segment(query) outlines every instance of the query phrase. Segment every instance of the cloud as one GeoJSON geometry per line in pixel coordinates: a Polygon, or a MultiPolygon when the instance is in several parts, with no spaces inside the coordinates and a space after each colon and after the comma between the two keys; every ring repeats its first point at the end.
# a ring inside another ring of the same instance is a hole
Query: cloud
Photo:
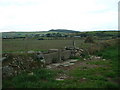
{"type": "Polygon", "coordinates": [[[83,30],[102,29],[107,29],[111,28],[113,29],[117,29],[117,7],[114,5],[117,5],[117,1],[119,0],[105,0],[107,1],[99,0],[1,0],[0,3],[0,13],[1,11],[0,18],[0,30],[2,31],[9,30],[7,31],[13,30],[11,31],[18,30],[32,30],[30,31],[39,30],[47,30],[56,28],[62,28],[78,30],[83,30]]]}

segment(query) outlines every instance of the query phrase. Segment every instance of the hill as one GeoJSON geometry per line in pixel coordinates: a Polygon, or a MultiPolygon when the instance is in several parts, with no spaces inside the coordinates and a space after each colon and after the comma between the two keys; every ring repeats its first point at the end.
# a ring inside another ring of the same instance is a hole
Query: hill
{"type": "Polygon", "coordinates": [[[77,31],[64,29],[55,29],[57,30],[51,29],[53,30],[49,30],[49,32],[56,32],[69,33],[76,33],[80,31],[77,31]]]}

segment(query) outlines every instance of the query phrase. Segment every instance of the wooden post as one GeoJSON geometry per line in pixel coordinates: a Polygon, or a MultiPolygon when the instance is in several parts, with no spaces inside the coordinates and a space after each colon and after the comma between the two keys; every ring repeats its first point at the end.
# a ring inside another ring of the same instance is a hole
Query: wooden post
{"type": "Polygon", "coordinates": [[[73,54],[75,57],[75,47],[76,49],[75,45],[75,41],[73,36],[73,54]]]}
{"type": "Polygon", "coordinates": [[[75,48],[75,41],[73,39],[73,48],[75,48]]]}
{"type": "Polygon", "coordinates": [[[60,63],[61,61],[61,49],[58,49],[58,59],[60,63]]]}

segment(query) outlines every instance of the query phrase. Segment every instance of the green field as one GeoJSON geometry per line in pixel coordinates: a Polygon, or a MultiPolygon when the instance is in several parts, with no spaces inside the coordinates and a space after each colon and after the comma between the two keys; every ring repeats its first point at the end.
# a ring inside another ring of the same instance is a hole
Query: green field
{"type": "Polygon", "coordinates": [[[2,43],[3,49],[3,53],[6,52],[17,52],[21,51],[36,50],[47,50],[53,48],[64,48],[66,46],[72,46],[72,40],[75,39],[76,45],[77,47],[84,48],[89,46],[92,44],[85,44],[84,41],[87,36],[89,36],[93,37],[94,40],[99,43],[100,42],[103,40],[107,40],[119,37],[119,31],[99,31],[83,32],[71,33],[68,31],[69,32],[64,32],[64,29],[62,32],[58,32],[57,29],[55,32],[51,31],[37,32],[6,32],[2,33],[3,38],[4,37],[7,36],[8,38],[9,39],[5,39],[1,40],[3,41],[2,43]],[[59,33],[68,35],[68,37],[49,37],[43,36],[45,37],[37,36],[39,37],[34,37],[34,35],[44,34],[48,34],[46,33],[59,33]],[[24,40],[24,38],[20,39],[20,37],[26,37],[26,39],[28,35],[28,40],[24,40]],[[72,38],[75,36],[82,36],[79,38],[72,38]],[[37,40],[41,38],[45,40],[37,40]],[[14,38],[17,37],[19,38],[14,38]],[[9,38],[10,37],[12,38],[9,38]],[[15,39],[12,39],[13,38],[15,39]]]}
{"type": "MultiPolygon", "coordinates": [[[[55,49],[58,48],[56,49],[63,48],[66,46],[72,46],[72,41],[74,40],[29,40],[15,39],[10,40],[12,39],[8,40],[3,40],[2,44],[3,48],[3,52],[15,52],[19,51],[32,50],[42,50],[55,49]]],[[[75,43],[76,41],[76,46],[78,46],[79,47],[83,41],[84,40],[76,40],[75,43]]]]}
{"type": "MultiPolygon", "coordinates": [[[[31,39],[27,40],[19,39],[3,39],[2,46],[2,52],[4,53],[8,52],[6,53],[14,53],[18,52],[18,53],[22,51],[24,52],[25,51],[32,51],[30,50],[37,51],[45,51],[49,49],[64,49],[66,45],[68,47],[69,47],[73,45],[73,39],[69,40],[41,40],[31,39]]],[[[91,54],[93,54],[97,51],[99,51],[104,48],[105,48],[110,45],[114,44],[114,42],[111,42],[113,43],[106,41],[108,40],[99,40],[95,39],[95,41],[94,39],[95,43],[84,43],[85,39],[86,38],[82,38],[78,40],[75,40],[75,46],[83,49],[87,52],[91,54]]]]}
{"type": "Polygon", "coordinates": [[[78,66],[75,68],[68,71],[64,70],[65,69],[60,70],[56,70],[42,69],[33,70],[34,75],[30,76],[26,73],[23,73],[17,76],[3,81],[3,86],[4,88],[8,87],[15,88],[120,88],[119,86],[119,82],[120,78],[119,75],[119,71],[120,71],[118,67],[118,49],[115,45],[114,47],[110,47],[103,50],[105,51],[102,51],[95,54],[105,58],[107,60],[103,61],[85,61],[81,59],[78,59],[80,63],[85,63],[88,65],[86,66],[82,65],[78,66]],[[56,76],[60,75],[58,74],[65,74],[69,77],[67,79],[60,81],[55,80],[56,76]],[[97,65],[95,68],[91,66],[96,65],[97,65]]]}

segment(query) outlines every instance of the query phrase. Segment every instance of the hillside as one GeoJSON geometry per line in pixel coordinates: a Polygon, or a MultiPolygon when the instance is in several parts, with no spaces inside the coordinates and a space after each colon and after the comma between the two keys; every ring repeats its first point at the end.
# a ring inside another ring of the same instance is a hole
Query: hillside
{"type": "Polygon", "coordinates": [[[57,30],[51,29],[53,30],[49,30],[49,32],[57,32],[70,33],[76,33],[80,31],[77,31],[64,29],[55,29],[57,30]]]}

